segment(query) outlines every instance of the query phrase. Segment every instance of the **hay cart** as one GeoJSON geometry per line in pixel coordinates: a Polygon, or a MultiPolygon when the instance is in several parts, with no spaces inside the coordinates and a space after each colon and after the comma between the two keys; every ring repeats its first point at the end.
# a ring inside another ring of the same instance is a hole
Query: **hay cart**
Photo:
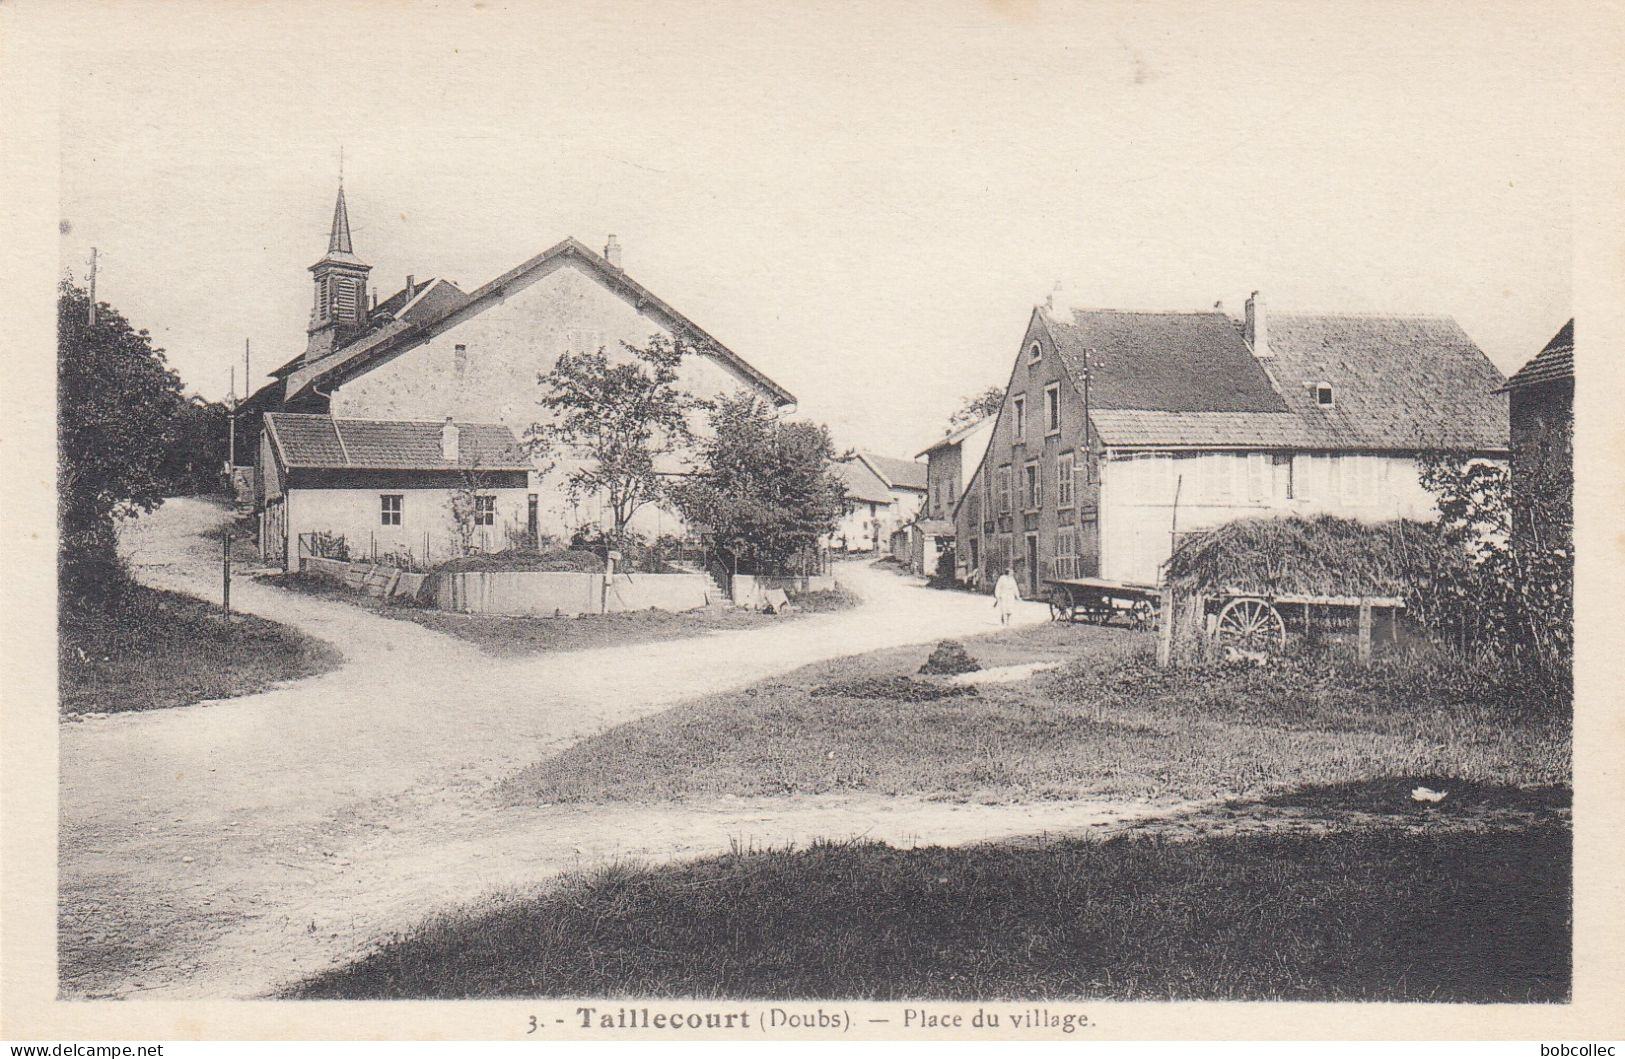
{"type": "Polygon", "coordinates": [[[1049,579],[1045,583],[1052,620],[1107,625],[1118,619],[1137,629],[1145,630],[1154,627],[1162,589],[1152,585],[1111,581],[1098,578],[1049,579]]]}
{"type": "MultiPolygon", "coordinates": [[[[1361,658],[1369,656],[1372,632],[1377,616],[1386,614],[1389,637],[1394,639],[1397,615],[1406,605],[1399,598],[1292,594],[1261,594],[1232,589],[1203,598],[1202,611],[1207,632],[1219,646],[1249,653],[1267,653],[1284,647],[1289,627],[1306,629],[1314,625],[1356,631],[1361,658]]],[[[1147,630],[1156,626],[1165,590],[1155,585],[1112,581],[1098,578],[1071,578],[1045,581],[1052,620],[1109,625],[1118,620],[1136,629],[1147,630]]]]}

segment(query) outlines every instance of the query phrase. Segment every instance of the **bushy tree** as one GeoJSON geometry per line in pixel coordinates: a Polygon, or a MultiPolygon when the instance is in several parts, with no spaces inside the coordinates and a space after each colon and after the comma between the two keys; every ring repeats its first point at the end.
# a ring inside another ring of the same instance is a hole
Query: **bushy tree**
{"type": "Polygon", "coordinates": [[[231,415],[226,405],[193,395],[179,405],[174,428],[159,471],[168,495],[197,495],[219,493],[226,485],[223,469],[230,453],[231,415]]]}
{"type": "Polygon", "coordinates": [[[688,417],[706,404],[680,388],[678,370],[683,357],[699,352],[690,339],[656,334],[641,348],[622,342],[626,357],[611,358],[605,351],[561,354],[551,371],[538,376],[543,393],[539,403],[558,418],[550,422],[534,422],[525,435],[533,456],[565,455],[577,461],[565,480],[572,503],[603,496],[613,521],[610,531],[617,540],[625,535],[627,524],[641,507],[668,498],[668,477],[655,467],[658,455],[682,456],[693,446],[688,417]]]}
{"type": "Polygon", "coordinates": [[[88,323],[89,294],[66,278],[59,286],[58,347],[58,458],[59,578],[66,607],[107,599],[121,584],[116,556],[114,521],[156,508],[167,490],[163,469],[166,453],[175,442],[183,400],[180,380],[145,330],[135,330],[121,314],[105,304],[98,305],[96,324],[88,323]]]}
{"type": "Polygon", "coordinates": [[[675,491],[680,510],[689,521],[710,528],[716,549],[745,572],[775,572],[789,570],[837,525],[846,501],[845,487],[832,471],[835,449],[826,427],[811,423],[782,423],[768,406],[749,394],[719,399],[710,412],[711,436],[699,444],[701,468],[675,491]]]}
{"type": "Polygon", "coordinates": [[[950,419],[950,431],[958,429],[999,411],[1002,406],[1005,395],[1004,387],[994,385],[965,398],[960,407],[950,419]]]}

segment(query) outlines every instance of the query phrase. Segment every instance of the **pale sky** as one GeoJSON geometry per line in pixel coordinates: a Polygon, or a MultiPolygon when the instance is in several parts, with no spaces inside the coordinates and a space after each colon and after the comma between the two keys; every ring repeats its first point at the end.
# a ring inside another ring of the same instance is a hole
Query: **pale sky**
{"type": "Polygon", "coordinates": [[[251,338],[256,377],[303,349],[312,264],[324,251],[342,145],[355,246],[382,297],[410,274],[447,276],[469,290],[570,234],[595,247],[616,232],[630,274],[801,398],[799,414],[830,424],[840,443],[907,457],[937,437],[962,396],[1005,379],[1031,309],[1060,278],[1080,305],[1161,310],[1237,306],[1257,288],[1277,310],[1435,312],[1454,315],[1503,372],[1517,368],[1571,315],[1569,37],[1535,5],[1052,3],[781,5],[474,4],[450,10],[333,2],[319,4],[155,6],[111,36],[87,16],[81,27],[88,50],[63,61],[61,262],[82,277],[90,245],[102,252],[98,294],[155,335],[189,388],[218,399],[251,338]]]}

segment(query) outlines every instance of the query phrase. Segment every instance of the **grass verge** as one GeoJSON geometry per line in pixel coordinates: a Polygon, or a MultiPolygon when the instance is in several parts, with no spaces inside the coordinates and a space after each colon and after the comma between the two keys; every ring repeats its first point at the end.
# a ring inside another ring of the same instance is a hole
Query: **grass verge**
{"type": "Polygon", "coordinates": [[[1569,715],[1566,708],[1522,702],[1516,690],[1427,654],[1400,655],[1367,669],[1326,656],[1300,658],[1280,666],[1162,671],[1149,664],[1150,636],[1118,629],[1050,624],[966,641],[971,654],[985,667],[1068,657],[1063,669],[1018,683],[982,685],[976,696],[897,695],[895,681],[917,671],[930,646],[891,650],[814,665],[769,682],[705,698],[605,732],[524,770],[506,786],[510,799],[525,803],[654,801],[840,792],[911,794],[989,801],[1092,797],[1207,797],[1405,774],[1516,784],[1567,784],[1570,773],[1569,715]]]}
{"type": "Polygon", "coordinates": [[[63,609],[59,626],[59,666],[60,712],[65,716],[158,709],[256,693],[284,681],[315,675],[335,668],[343,658],[335,648],[286,626],[250,615],[234,615],[229,625],[222,621],[218,606],[184,595],[131,583],[111,598],[106,608],[63,609]]]}
{"type": "Polygon", "coordinates": [[[1122,1000],[1254,1000],[1492,1002],[1563,1001],[1570,990],[1570,833],[1561,822],[1544,822],[1520,830],[1409,832],[1388,827],[1313,834],[1233,835],[1172,843],[1153,836],[906,850],[871,842],[815,845],[805,850],[737,853],[659,869],[621,866],[567,878],[545,895],[439,917],[353,964],[312,978],[289,993],[302,998],[448,998],[522,996],[643,996],[906,999],[1080,998],[1122,1000]]]}
{"type": "MultiPolygon", "coordinates": [[[[505,617],[444,611],[400,599],[385,600],[361,594],[312,574],[263,574],[256,580],[276,587],[345,602],[389,618],[404,620],[473,643],[492,655],[507,656],[608,647],[685,638],[709,632],[754,629],[796,619],[794,613],[778,616],[738,609],[707,609],[675,613],[655,609],[571,617],[505,617]]],[[[857,604],[859,598],[843,590],[815,593],[809,611],[837,610],[857,604]]]]}

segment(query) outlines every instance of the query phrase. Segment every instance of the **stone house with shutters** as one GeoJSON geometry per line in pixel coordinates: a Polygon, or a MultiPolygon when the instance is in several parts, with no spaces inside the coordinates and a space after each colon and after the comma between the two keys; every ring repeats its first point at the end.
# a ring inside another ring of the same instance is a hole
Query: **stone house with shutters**
{"type": "MultiPolygon", "coordinates": [[[[645,347],[653,334],[686,337],[702,352],[680,364],[680,385],[700,398],[749,393],[775,409],[792,409],[794,396],[632,277],[622,267],[622,247],[612,234],[601,254],[570,237],[469,292],[448,279],[407,277],[403,287],[382,300],[369,290],[371,268],[354,251],[344,190],[338,189],[327,253],[312,267],[313,301],[305,350],[273,371],[273,381],[245,401],[239,410],[241,452],[259,454],[268,413],[332,417],[343,435],[352,431],[344,422],[394,423],[409,434],[427,424],[438,430],[445,421],[494,427],[521,438],[533,422],[545,419],[537,380],[563,353],[605,350],[611,358],[624,355],[622,344],[645,347]]],[[[562,486],[574,463],[564,452],[546,478],[531,467],[525,489],[527,532],[565,536],[577,527],[610,522],[598,501],[572,504],[562,486]]],[[[636,515],[631,529],[651,537],[685,530],[677,515],[651,506],[636,515]]],[[[289,542],[261,541],[270,555],[286,550],[289,542]]],[[[683,469],[673,460],[658,468],[673,473],[683,469]]],[[[263,522],[269,497],[257,496],[263,522]]],[[[692,425],[704,430],[703,415],[692,425]]]]}
{"type": "Polygon", "coordinates": [[[913,572],[928,576],[934,575],[943,552],[954,545],[956,537],[953,516],[960,498],[964,495],[988,445],[994,424],[994,416],[986,416],[953,430],[921,452],[916,458],[926,460],[927,495],[919,516],[911,528],[910,567],[913,572]]]}
{"type": "Polygon", "coordinates": [[[915,519],[926,492],[926,464],[860,451],[835,463],[832,470],[846,488],[847,502],[845,511],[828,539],[832,547],[849,552],[893,552],[893,538],[915,519]]]}
{"type": "Polygon", "coordinates": [[[987,585],[1009,566],[1029,595],[1041,595],[1044,580],[1079,576],[1154,585],[1180,536],[1249,516],[1327,513],[1374,520],[1430,517],[1433,499],[1419,484],[1420,459],[1439,451],[1504,461],[1508,450],[1508,421],[1501,374],[1453,320],[1443,316],[1270,313],[1255,293],[1241,322],[1222,312],[1135,312],[1039,307],[1030,316],[988,447],[953,515],[962,579],[987,585]]]}

